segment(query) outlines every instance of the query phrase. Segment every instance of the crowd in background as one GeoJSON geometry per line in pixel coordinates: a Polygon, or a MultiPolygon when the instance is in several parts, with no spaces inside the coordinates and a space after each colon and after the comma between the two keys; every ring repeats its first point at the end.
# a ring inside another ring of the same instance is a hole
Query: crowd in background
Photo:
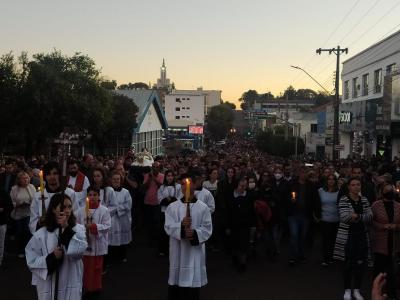
{"type": "Polygon", "coordinates": [[[127,261],[127,248],[135,238],[135,232],[143,228],[148,246],[153,247],[159,256],[168,256],[168,237],[164,231],[165,211],[169,204],[184,197],[181,191],[186,178],[192,178],[195,189],[195,197],[207,205],[212,215],[213,233],[207,244],[207,251],[223,252],[232,257],[232,262],[239,272],[246,272],[248,256],[263,253],[271,261],[283,260],[281,253],[281,240],[287,238],[289,242],[288,263],[293,266],[306,263],[307,255],[306,242],[312,245],[317,232],[321,232],[321,267],[327,268],[336,260],[344,261],[344,299],[363,299],[360,289],[368,267],[373,265],[373,277],[386,272],[388,299],[396,299],[396,276],[400,246],[399,234],[400,230],[400,159],[388,162],[374,158],[368,160],[341,160],[335,163],[324,161],[305,161],[269,156],[256,150],[252,141],[231,139],[223,146],[211,146],[203,155],[193,154],[156,157],[151,167],[134,164],[136,154],[132,151],[123,157],[114,158],[94,157],[88,153],[80,160],[69,159],[67,166],[67,176],[63,178],[60,166],[41,157],[26,160],[22,157],[15,157],[5,160],[0,167],[0,267],[3,258],[6,230],[8,236],[17,242],[17,256],[24,257],[24,250],[37,225],[32,223],[35,197],[40,186],[40,170],[44,170],[46,187],[50,186],[55,193],[60,190],[71,189],[70,197],[78,210],[84,206],[89,186],[95,186],[99,189],[101,204],[109,209],[111,218],[108,241],[108,254],[105,260],[105,272],[110,264],[127,261]]]}

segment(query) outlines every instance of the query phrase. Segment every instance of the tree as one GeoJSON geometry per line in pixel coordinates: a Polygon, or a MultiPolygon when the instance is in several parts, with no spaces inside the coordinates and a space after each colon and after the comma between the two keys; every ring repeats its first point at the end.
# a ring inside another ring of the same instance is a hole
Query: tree
{"type": "Polygon", "coordinates": [[[108,144],[118,144],[122,146],[128,147],[132,140],[133,129],[137,126],[136,119],[138,111],[137,105],[129,98],[123,95],[112,94],[112,109],[113,113],[111,122],[105,133],[102,143],[103,148],[108,144]]]}
{"type": "Polygon", "coordinates": [[[117,84],[116,80],[105,80],[100,83],[101,87],[105,88],[103,89],[111,90],[115,90],[117,86],[117,84]]]}
{"type": "Polygon", "coordinates": [[[259,95],[256,90],[248,90],[247,92],[243,93],[241,98],[239,100],[240,102],[244,102],[246,104],[246,108],[252,108],[255,102],[259,99],[259,95]]]}
{"type": "Polygon", "coordinates": [[[292,100],[298,99],[296,97],[296,91],[293,86],[290,85],[285,91],[284,90],[283,97],[281,98],[292,100]]]}
{"type": "Polygon", "coordinates": [[[207,118],[207,126],[206,128],[212,139],[216,141],[220,140],[226,137],[227,134],[232,127],[232,124],[234,119],[234,115],[232,107],[228,104],[224,103],[219,105],[218,105],[211,108],[207,118]]]}
{"type": "Polygon", "coordinates": [[[120,84],[122,85],[118,86],[118,89],[122,90],[127,89],[149,89],[149,86],[146,84],[142,82],[130,83],[130,82],[127,84],[120,84]]]}
{"type": "MultiPolygon", "coordinates": [[[[288,157],[295,154],[295,147],[296,139],[295,137],[291,137],[286,141],[283,136],[274,135],[270,132],[260,132],[256,137],[256,144],[257,148],[271,155],[277,156],[288,157]]],[[[298,154],[304,153],[304,147],[305,149],[304,141],[300,138],[298,138],[298,154]]]]}
{"type": "Polygon", "coordinates": [[[228,101],[223,102],[222,100],[222,103],[224,103],[229,106],[234,110],[236,109],[236,105],[235,104],[228,101]]]}

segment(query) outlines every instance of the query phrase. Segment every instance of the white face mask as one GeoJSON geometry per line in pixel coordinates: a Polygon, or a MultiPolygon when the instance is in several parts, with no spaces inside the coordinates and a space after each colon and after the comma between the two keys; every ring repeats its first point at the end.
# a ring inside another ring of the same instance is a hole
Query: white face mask
{"type": "Polygon", "coordinates": [[[249,184],[249,189],[254,189],[256,187],[256,183],[249,183],[248,186],[249,184]]]}
{"type": "Polygon", "coordinates": [[[275,174],[274,175],[276,180],[278,180],[282,179],[282,174],[281,173],[277,173],[275,174]]]}

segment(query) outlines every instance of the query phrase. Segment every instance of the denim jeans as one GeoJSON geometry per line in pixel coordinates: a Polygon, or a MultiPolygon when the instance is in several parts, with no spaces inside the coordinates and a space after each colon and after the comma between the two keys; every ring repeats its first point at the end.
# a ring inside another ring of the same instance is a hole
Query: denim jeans
{"type": "Polygon", "coordinates": [[[304,259],[305,257],[304,252],[306,236],[309,224],[309,221],[305,215],[301,215],[288,216],[288,221],[290,236],[290,254],[292,259],[304,259]]]}
{"type": "Polygon", "coordinates": [[[2,263],[4,253],[4,249],[5,237],[7,229],[7,225],[5,223],[4,225],[0,225],[0,266],[2,263]]]}

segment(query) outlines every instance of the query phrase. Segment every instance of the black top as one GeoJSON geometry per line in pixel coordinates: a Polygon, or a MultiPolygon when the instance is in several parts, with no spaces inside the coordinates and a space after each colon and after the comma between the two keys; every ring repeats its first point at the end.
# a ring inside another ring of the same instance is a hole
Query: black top
{"type": "Polygon", "coordinates": [[[365,227],[364,224],[361,220],[361,219],[363,212],[363,205],[360,196],[358,201],[354,201],[354,200],[350,198],[350,196],[349,195],[350,202],[353,208],[354,212],[358,215],[359,215],[359,221],[351,224],[350,227],[350,232],[353,234],[360,234],[364,235],[365,231],[365,227]]]}

